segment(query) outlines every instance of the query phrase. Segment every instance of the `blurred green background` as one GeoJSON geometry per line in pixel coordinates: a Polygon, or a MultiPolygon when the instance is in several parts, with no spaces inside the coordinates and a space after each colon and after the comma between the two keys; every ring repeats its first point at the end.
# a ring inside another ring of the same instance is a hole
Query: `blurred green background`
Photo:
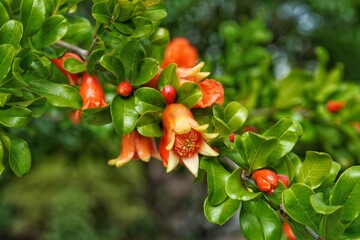
{"type": "MultiPolygon", "coordinates": [[[[180,170],[171,174],[166,174],[160,162],[153,159],[148,165],[138,161],[134,161],[119,169],[107,166],[107,160],[117,156],[119,151],[119,139],[110,126],[98,127],[91,127],[84,124],[77,126],[72,125],[68,117],[69,112],[56,110],[50,107],[41,119],[34,120],[26,129],[18,129],[14,133],[28,141],[32,150],[33,163],[31,172],[26,177],[16,178],[7,167],[0,179],[0,239],[9,240],[34,240],[129,239],[242,239],[236,218],[221,227],[208,223],[203,215],[202,206],[206,193],[205,182],[194,184],[192,176],[188,172],[180,170]]],[[[228,63],[223,58],[226,50],[220,33],[224,22],[230,21],[245,26],[242,30],[244,36],[253,36],[264,49],[264,63],[279,78],[284,77],[292,68],[315,69],[316,65],[315,46],[324,46],[329,52],[329,66],[334,66],[338,62],[345,63],[344,79],[360,80],[360,69],[357,65],[360,54],[360,2],[355,0],[282,1],[278,0],[165,0],[168,16],[162,25],[170,30],[172,37],[183,36],[189,39],[199,50],[201,58],[205,60],[215,75],[220,74],[228,63]]],[[[85,1],[80,4],[78,14],[89,15],[90,1],[85,1]]]]}

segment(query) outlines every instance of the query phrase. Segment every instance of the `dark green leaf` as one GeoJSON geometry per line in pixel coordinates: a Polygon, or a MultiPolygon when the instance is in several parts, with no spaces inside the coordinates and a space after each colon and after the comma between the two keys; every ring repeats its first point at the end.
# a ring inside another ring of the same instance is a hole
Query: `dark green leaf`
{"type": "Polygon", "coordinates": [[[343,238],[341,238],[345,240],[348,239],[359,239],[360,237],[360,216],[358,216],[351,224],[347,226],[343,235],[343,238]]]}
{"type": "Polygon", "coordinates": [[[0,138],[3,144],[8,152],[9,158],[9,163],[10,167],[14,173],[16,175],[19,177],[24,175],[29,172],[29,171],[31,167],[31,155],[29,147],[27,143],[27,142],[22,139],[16,137],[5,135],[4,133],[0,133],[0,138]]]}
{"type": "Polygon", "coordinates": [[[0,25],[2,25],[10,19],[9,16],[9,15],[6,8],[2,2],[0,2],[0,25]]]}
{"type": "Polygon", "coordinates": [[[176,90],[177,90],[179,86],[179,82],[178,78],[176,74],[177,65],[175,64],[170,64],[167,66],[162,70],[158,80],[158,88],[161,90],[164,86],[169,85],[173,86],[176,90]]]}
{"type": "Polygon", "coordinates": [[[0,124],[4,125],[5,127],[14,128],[24,127],[25,126],[31,121],[32,117],[32,112],[26,108],[18,107],[14,106],[5,110],[0,110],[0,124]]]}
{"type": "Polygon", "coordinates": [[[215,158],[211,158],[203,157],[200,164],[200,168],[206,170],[207,174],[208,194],[208,201],[210,205],[215,206],[219,205],[226,200],[227,196],[227,194],[225,188],[226,183],[230,175],[230,174],[215,158]]]}
{"type": "Polygon", "coordinates": [[[133,82],[133,85],[137,86],[148,82],[153,78],[155,77],[159,70],[159,63],[156,59],[150,58],[145,58],[140,61],[140,63],[141,65],[138,76],[133,82]]]}
{"type": "Polygon", "coordinates": [[[33,42],[35,47],[40,48],[46,47],[56,42],[62,38],[66,33],[68,28],[68,24],[66,19],[64,16],[60,15],[54,15],[46,19],[46,20],[42,25],[40,31],[35,34],[32,39],[33,42]]]}
{"type": "Polygon", "coordinates": [[[135,93],[135,109],[139,114],[143,114],[146,112],[150,111],[154,112],[163,111],[166,105],[166,103],[160,92],[155,89],[148,87],[142,87],[144,88],[139,88],[135,93]]]}
{"type": "Polygon", "coordinates": [[[7,75],[10,70],[13,59],[15,55],[15,49],[12,45],[8,44],[2,44],[4,45],[0,45],[0,87],[2,84],[4,79],[7,75]]]}
{"type": "Polygon", "coordinates": [[[106,1],[100,1],[102,2],[95,3],[92,8],[91,12],[93,16],[95,19],[96,20],[102,23],[108,24],[112,21],[111,20],[112,15],[109,8],[109,3],[106,1]]]}
{"type": "MultiPolygon", "coordinates": [[[[101,59],[104,54],[105,50],[100,48],[91,52],[91,53],[88,58],[87,65],[87,70],[89,73],[93,73],[94,70],[97,62],[101,59]]],[[[122,67],[122,64],[121,65],[122,67]]]]}
{"type": "Polygon", "coordinates": [[[136,125],[138,118],[138,114],[135,110],[134,112],[135,105],[135,101],[134,97],[130,96],[126,98],[124,98],[120,97],[122,96],[116,95],[112,101],[111,104],[110,108],[112,119],[112,120],[114,127],[118,134],[122,135],[124,134],[128,134],[133,131],[136,126],[136,125]]]}
{"type": "Polygon", "coordinates": [[[135,81],[138,76],[139,63],[146,55],[146,50],[143,45],[141,41],[135,40],[131,40],[133,41],[128,42],[123,48],[120,55],[122,57],[121,60],[123,63],[125,71],[125,75],[127,79],[131,82],[135,81]]]}
{"type": "Polygon", "coordinates": [[[331,192],[330,199],[330,205],[343,205],[344,209],[342,219],[343,223],[348,224],[352,222],[355,218],[359,217],[360,213],[360,206],[359,202],[360,190],[360,166],[353,166],[344,171],[341,175],[331,192]]]}
{"type": "Polygon", "coordinates": [[[223,119],[225,119],[224,110],[221,106],[217,105],[216,104],[213,108],[213,116],[212,121],[216,130],[219,134],[219,136],[224,137],[228,137],[231,133],[232,132],[231,130],[224,121],[223,119]]]}
{"type": "Polygon", "coordinates": [[[204,212],[206,217],[209,222],[216,224],[222,225],[224,224],[230,219],[240,206],[241,202],[237,200],[235,200],[228,198],[219,205],[215,206],[211,205],[207,197],[204,203],[204,212]]]}
{"type": "Polygon", "coordinates": [[[92,108],[84,109],[82,112],[82,117],[85,121],[87,123],[93,125],[103,125],[111,123],[112,121],[110,110],[110,105],[106,105],[106,106],[99,108],[92,108]]]}
{"type": "Polygon", "coordinates": [[[243,202],[240,214],[240,223],[241,229],[244,235],[248,239],[265,240],[279,240],[282,234],[281,225],[279,215],[262,199],[255,201],[249,201],[243,202]]]}
{"type": "Polygon", "coordinates": [[[4,148],[2,142],[0,137],[0,177],[1,175],[5,168],[4,168],[3,164],[4,154],[5,154],[4,152],[4,148]]]}
{"type": "Polygon", "coordinates": [[[255,193],[246,189],[246,186],[244,186],[244,182],[241,177],[242,171],[243,170],[239,168],[233,172],[228,179],[226,185],[226,191],[228,195],[231,199],[246,201],[252,200],[256,198],[261,195],[261,192],[255,193]]]}
{"type": "Polygon", "coordinates": [[[329,154],[310,151],[306,152],[306,157],[303,163],[297,176],[297,182],[304,183],[308,185],[313,189],[318,188],[324,180],[329,174],[332,166],[332,159],[329,154]]]}
{"type": "Polygon", "coordinates": [[[46,97],[49,103],[55,106],[60,107],[67,107],[76,109],[80,109],[82,105],[82,99],[77,89],[71,86],[64,84],[59,84],[47,81],[48,80],[34,80],[28,82],[32,90],[41,96],[46,97]]]}
{"type": "Polygon", "coordinates": [[[226,107],[224,113],[224,117],[225,117],[224,121],[232,132],[233,132],[239,129],[243,125],[247,118],[248,114],[248,110],[244,107],[238,102],[230,102],[226,107]]]}
{"type": "Polygon", "coordinates": [[[137,125],[137,131],[142,135],[148,137],[161,137],[163,133],[162,132],[161,124],[162,116],[161,112],[145,112],[139,119],[137,125]]]}
{"type": "Polygon", "coordinates": [[[125,80],[125,72],[124,67],[120,59],[117,57],[113,55],[105,55],[101,57],[100,61],[100,65],[101,65],[106,69],[115,75],[117,79],[115,82],[118,83],[125,80]]]}
{"type": "Polygon", "coordinates": [[[200,88],[199,85],[193,82],[187,82],[183,84],[182,84],[178,90],[177,95],[177,102],[182,104],[189,108],[191,108],[198,102],[202,99],[202,93],[200,88]]]}
{"type": "Polygon", "coordinates": [[[43,20],[44,22],[45,16],[45,8],[44,1],[42,0],[22,0],[20,8],[20,20],[23,25],[24,29],[23,39],[26,41],[28,37],[33,35],[35,33],[40,30],[43,20]]]}
{"type": "Polygon", "coordinates": [[[321,219],[321,215],[314,210],[310,202],[310,198],[314,193],[311,188],[303,184],[297,183],[291,186],[290,188],[283,191],[283,203],[286,213],[292,218],[296,221],[300,223],[309,227],[316,232],[319,232],[319,226],[321,219]]]}
{"type": "Polygon", "coordinates": [[[329,240],[336,240],[341,239],[342,235],[344,232],[345,228],[343,224],[341,222],[341,217],[343,213],[343,209],[339,207],[339,209],[332,213],[328,215],[323,216],[322,220],[320,224],[321,237],[324,239],[329,240]]]}
{"type": "Polygon", "coordinates": [[[11,20],[7,22],[0,28],[0,45],[3,44],[11,44],[17,51],[20,50],[20,42],[22,37],[23,31],[23,27],[21,23],[15,20],[11,20]]]}

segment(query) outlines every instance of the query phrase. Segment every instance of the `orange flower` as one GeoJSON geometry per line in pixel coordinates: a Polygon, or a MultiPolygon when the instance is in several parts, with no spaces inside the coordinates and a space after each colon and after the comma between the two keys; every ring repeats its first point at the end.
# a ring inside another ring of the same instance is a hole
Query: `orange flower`
{"type": "Polygon", "coordinates": [[[164,136],[162,138],[160,142],[160,154],[162,158],[164,166],[167,167],[167,172],[171,171],[180,163],[186,166],[192,174],[196,177],[198,173],[199,163],[199,153],[206,156],[218,156],[218,153],[207,144],[206,140],[212,139],[217,137],[219,133],[204,133],[208,127],[208,124],[203,125],[199,125],[188,108],[181,104],[174,103],[169,105],[164,109],[162,120],[164,136]]]}
{"type": "Polygon", "coordinates": [[[215,103],[216,104],[222,104],[224,101],[224,91],[223,87],[221,83],[211,79],[207,79],[203,81],[198,83],[201,89],[203,97],[202,98],[194,107],[195,108],[203,108],[208,107],[215,103]]]}
{"type": "Polygon", "coordinates": [[[190,43],[186,38],[178,37],[173,39],[172,40],[165,50],[163,62],[162,61],[161,67],[164,68],[169,64],[174,63],[178,64],[178,67],[189,68],[194,67],[198,59],[198,55],[197,51],[190,43]]]}
{"type": "Polygon", "coordinates": [[[109,160],[108,163],[110,165],[115,165],[116,167],[120,167],[125,164],[131,160],[141,159],[143,161],[147,162],[150,160],[151,156],[157,159],[161,159],[158,150],[157,150],[155,141],[153,138],[145,137],[141,135],[135,130],[128,134],[122,136],[121,149],[120,154],[117,158],[109,160]]]}

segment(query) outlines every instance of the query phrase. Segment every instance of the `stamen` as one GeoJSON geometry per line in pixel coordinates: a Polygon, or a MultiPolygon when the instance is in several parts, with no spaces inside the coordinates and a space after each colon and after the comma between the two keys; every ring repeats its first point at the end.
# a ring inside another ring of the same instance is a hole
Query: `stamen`
{"type": "Polygon", "coordinates": [[[184,157],[186,158],[190,157],[199,151],[200,146],[201,148],[201,143],[203,140],[201,134],[197,131],[193,129],[191,129],[189,133],[183,134],[176,134],[175,138],[174,149],[173,147],[174,152],[178,154],[180,157],[184,157]]]}

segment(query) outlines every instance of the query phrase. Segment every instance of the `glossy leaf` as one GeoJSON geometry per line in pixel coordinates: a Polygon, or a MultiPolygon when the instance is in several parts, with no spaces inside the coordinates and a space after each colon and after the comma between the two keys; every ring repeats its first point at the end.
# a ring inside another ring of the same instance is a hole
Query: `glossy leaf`
{"type": "Polygon", "coordinates": [[[87,67],[86,66],[85,64],[81,62],[74,58],[66,58],[63,64],[64,69],[69,72],[72,73],[78,73],[85,72],[87,67]]]}
{"type": "Polygon", "coordinates": [[[224,117],[225,117],[224,121],[232,132],[236,131],[241,127],[242,127],[247,118],[248,114],[248,110],[244,107],[238,102],[230,102],[226,107],[224,113],[224,117]]]}
{"type": "Polygon", "coordinates": [[[289,118],[285,118],[281,120],[276,124],[263,133],[264,136],[273,137],[274,137],[278,140],[278,144],[275,151],[271,154],[270,158],[277,159],[278,159],[284,156],[288,153],[290,152],[297,142],[299,138],[302,134],[302,128],[298,123],[293,120],[289,118]]]}
{"type": "Polygon", "coordinates": [[[91,12],[96,21],[98,21],[101,23],[109,24],[111,21],[111,17],[112,15],[109,8],[109,3],[106,1],[102,1],[95,3],[92,7],[92,8],[91,12]]]}
{"type": "Polygon", "coordinates": [[[321,219],[321,215],[314,210],[310,202],[310,198],[314,193],[309,186],[303,184],[297,183],[291,186],[290,188],[283,191],[283,202],[284,208],[287,214],[296,221],[300,223],[309,227],[316,232],[319,232],[319,226],[321,219]]]}
{"type": "Polygon", "coordinates": [[[343,238],[341,239],[359,239],[360,237],[360,216],[358,216],[351,224],[347,226],[343,235],[343,238]]]}
{"type": "Polygon", "coordinates": [[[323,201],[322,197],[318,196],[318,194],[314,195],[311,195],[310,200],[310,202],[315,211],[324,215],[328,215],[333,213],[343,207],[341,206],[334,206],[328,205],[323,201]]]}
{"type": "Polygon", "coordinates": [[[139,119],[137,125],[137,131],[142,135],[148,137],[160,137],[163,135],[161,126],[162,114],[159,112],[145,112],[139,119]]]}
{"type": "MultiPolygon", "coordinates": [[[[103,57],[105,50],[100,48],[91,52],[89,56],[88,55],[87,67],[87,71],[92,74],[98,61],[103,57]]],[[[122,67],[122,64],[121,65],[122,67]]]]}
{"type": "Polygon", "coordinates": [[[149,22],[148,24],[140,25],[137,26],[131,36],[133,38],[144,38],[150,36],[153,31],[153,25],[149,22]]]}
{"type": "Polygon", "coordinates": [[[0,86],[10,70],[13,59],[15,55],[15,49],[12,45],[8,44],[2,44],[4,45],[0,45],[0,86]]]}
{"type": "Polygon", "coordinates": [[[3,44],[11,44],[18,52],[20,49],[20,43],[23,33],[23,27],[21,23],[15,20],[11,20],[7,22],[0,28],[0,45],[3,44]]]}
{"type": "Polygon", "coordinates": [[[215,206],[219,205],[226,200],[227,196],[227,194],[225,188],[226,183],[230,175],[230,173],[226,170],[224,168],[216,159],[212,158],[203,157],[200,164],[200,168],[205,170],[207,173],[208,196],[208,201],[210,205],[215,206]]]}
{"type": "Polygon", "coordinates": [[[349,224],[351,222],[360,215],[360,206],[359,202],[360,190],[360,166],[353,166],[344,171],[339,178],[331,192],[330,199],[330,205],[343,205],[344,212],[343,213],[342,220],[345,224],[349,224]]]}
{"type": "Polygon", "coordinates": [[[219,205],[215,206],[211,205],[208,198],[207,197],[204,203],[204,212],[206,217],[208,221],[215,224],[222,225],[226,223],[233,215],[237,210],[239,207],[241,203],[240,201],[231,199],[232,198],[228,198],[219,205]]]}
{"type": "Polygon", "coordinates": [[[10,93],[1,93],[0,91],[0,107],[4,107],[4,106],[9,99],[10,99],[11,95],[10,93]]]}
{"type": "Polygon", "coordinates": [[[124,67],[120,59],[117,57],[113,55],[105,55],[101,57],[100,61],[99,61],[101,66],[102,66],[109,71],[115,75],[117,79],[116,83],[118,83],[125,80],[125,72],[124,67]]]}
{"type": "Polygon", "coordinates": [[[198,84],[191,82],[187,82],[183,84],[182,84],[178,90],[177,95],[177,103],[180,103],[184,105],[189,108],[191,108],[198,102],[202,99],[202,93],[200,88],[198,84]]]}
{"type": "Polygon", "coordinates": [[[56,42],[66,35],[66,33],[68,28],[68,24],[66,19],[64,16],[60,15],[54,15],[46,19],[46,20],[42,25],[40,31],[35,34],[32,39],[33,42],[35,47],[40,48],[46,47],[56,42]]]}
{"type": "Polygon", "coordinates": [[[32,117],[32,112],[26,108],[18,107],[14,106],[5,110],[0,110],[0,124],[4,125],[5,127],[14,128],[24,127],[25,126],[31,121],[32,117]]]}
{"type": "Polygon", "coordinates": [[[179,85],[179,81],[177,76],[176,73],[177,65],[175,64],[170,64],[167,66],[162,70],[158,80],[158,88],[161,90],[164,86],[169,85],[173,86],[176,89],[178,89],[179,85]]]}
{"type": "Polygon", "coordinates": [[[328,240],[336,240],[341,239],[341,237],[345,230],[345,226],[341,223],[341,217],[343,213],[343,210],[344,209],[340,208],[328,215],[323,216],[322,220],[320,224],[320,230],[322,238],[328,240]]]}
{"type": "Polygon", "coordinates": [[[120,55],[122,57],[121,60],[123,64],[125,71],[125,75],[127,79],[131,82],[135,81],[138,76],[139,62],[145,57],[146,53],[145,47],[142,42],[137,40],[133,40],[124,45],[120,55]]]}
{"type": "Polygon", "coordinates": [[[141,66],[140,68],[138,77],[133,81],[133,85],[137,86],[148,82],[153,78],[155,77],[159,70],[159,63],[156,59],[150,58],[145,58],[140,61],[141,66]]]}
{"type": "Polygon", "coordinates": [[[163,111],[166,105],[166,103],[160,92],[155,89],[147,87],[142,87],[144,88],[139,88],[135,93],[135,109],[139,114],[143,114],[148,111],[155,112],[163,111]]]}
{"type": "Polygon", "coordinates": [[[256,198],[261,195],[261,192],[254,193],[251,189],[247,190],[245,185],[244,187],[244,183],[241,177],[242,171],[242,169],[238,168],[238,169],[231,173],[231,174],[226,183],[226,184],[225,188],[228,195],[231,199],[238,200],[247,201],[252,200],[256,198]]]}
{"type": "Polygon", "coordinates": [[[297,182],[304,183],[308,185],[312,188],[316,188],[321,185],[325,178],[329,175],[332,165],[332,159],[329,154],[311,151],[306,152],[306,157],[303,163],[297,176],[297,182]]]}
{"type": "Polygon", "coordinates": [[[40,30],[42,24],[45,18],[45,9],[44,0],[22,0],[20,8],[20,20],[23,25],[24,29],[23,39],[25,40],[30,36],[31,36],[35,33],[40,30]]]}
{"type": "Polygon", "coordinates": [[[9,16],[9,15],[6,8],[2,2],[0,2],[0,25],[2,25],[10,19],[9,16]]]}
{"type": "Polygon", "coordinates": [[[138,117],[138,112],[134,111],[135,105],[135,101],[134,97],[130,96],[126,98],[122,98],[121,96],[117,95],[116,95],[112,101],[111,104],[110,108],[112,119],[113,124],[115,129],[117,133],[121,135],[125,134],[129,134],[136,126],[137,121],[138,117]]]}
{"type": "Polygon", "coordinates": [[[8,152],[9,159],[9,163],[10,167],[16,176],[20,177],[26,174],[30,171],[31,165],[31,155],[29,147],[27,143],[27,142],[20,138],[15,137],[6,135],[4,133],[0,133],[0,138],[5,148],[8,152]]]}
{"type": "Polygon", "coordinates": [[[112,121],[110,110],[110,105],[107,105],[101,108],[92,108],[84,109],[82,112],[82,119],[84,119],[86,123],[93,125],[103,125],[111,123],[112,121]]]}
{"type": "Polygon", "coordinates": [[[250,168],[249,171],[253,173],[253,170],[259,169],[265,167],[270,164],[271,159],[269,159],[270,154],[276,149],[277,144],[277,140],[272,137],[267,137],[257,134],[250,132],[246,132],[241,136],[235,138],[235,145],[237,150],[247,162],[250,168]]]}
{"type": "Polygon", "coordinates": [[[219,136],[224,137],[228,137],[232,132],[223,119],[225,118],[224,114],[224,110],[221,106],[215,105],[213,108],[213,114],[212,123],[213,123],[216,130],[219,134],[219,136]]]}
{"type": "Polygon", "coordinates": [[[242,231],[244,235],[247,239],[266,240],[279,240],[282,234],[281,222],[279,216],[263,199],[260,199],[256,201],[249,201],[243,202],[240,214],[240,226],[242,231]]]}
{"type": "Polygon", "coordinates": [[[67,107],[75,109],[80,109],[82,105],[82,100],[77,89],[71,86],[64,84],[59,84],[47,81],[48,80],[34,80],[28,82],[32,90],[41,96],[46,97],[49,103],[55,106],[60,107],[67,107]]]}

